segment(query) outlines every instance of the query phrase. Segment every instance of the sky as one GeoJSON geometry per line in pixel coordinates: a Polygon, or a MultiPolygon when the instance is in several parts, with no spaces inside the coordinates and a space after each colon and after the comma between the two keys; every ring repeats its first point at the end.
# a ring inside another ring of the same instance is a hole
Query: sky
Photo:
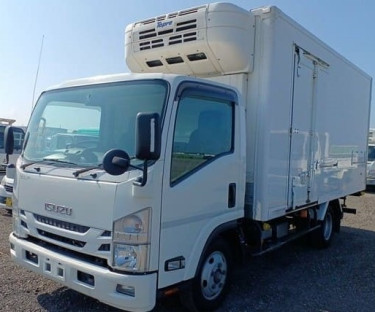
{"type": "MultiPolygon", "coordinates": [[[[105,0],[0,0],[0,117],[16,119],[16,125],[27,125],[33,106],[42,91],[51,86],[68,80],[99,75],[129,72],[124,59],[124,31],[127,24],[164,14],[208,3],[208,0],[105,0]]],[[[245,9],[251,9],[267,5],[275,5],[315,35],[371,76],[375,78],[375,0],[232,0],[231,2],[245,9]]],[[[370,126],[375,129],[375,102],[373,98],[370,126]]]]}

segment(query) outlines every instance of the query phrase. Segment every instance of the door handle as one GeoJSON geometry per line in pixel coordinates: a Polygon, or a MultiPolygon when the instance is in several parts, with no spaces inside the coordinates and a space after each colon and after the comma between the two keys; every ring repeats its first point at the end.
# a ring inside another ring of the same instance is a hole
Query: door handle
{"type": "Polygon", "coordinates": [[[230,183],[228,189],[228,208],[232,208],[236,206],[236,183],[230,183]]]}

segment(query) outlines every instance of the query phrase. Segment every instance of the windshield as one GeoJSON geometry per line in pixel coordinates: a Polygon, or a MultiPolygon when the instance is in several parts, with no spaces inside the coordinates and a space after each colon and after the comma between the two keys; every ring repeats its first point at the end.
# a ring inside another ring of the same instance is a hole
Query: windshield
{"type": "Polygon", "coordinates": [[[134,157],[135,147],[135,125],[136,117],[139,112],[153,112],[162,115],[163,108],[166,101],[168,87],[165,81],[159,80],[136,81],[95,85],[54,90],[42,94],[32,115],[26,135],[25,149],[23,155],[26,160],[31,162],[47,160],[68,164],[70,166],[97,166],[101,164],[105,152],[113,148],[125,150],[130,157],[134,157]]]}
{"type": "Polygon", "coordinates": [[[368,161],[375,161],[375,146],[369,146],[368,149],[368,161]]]}

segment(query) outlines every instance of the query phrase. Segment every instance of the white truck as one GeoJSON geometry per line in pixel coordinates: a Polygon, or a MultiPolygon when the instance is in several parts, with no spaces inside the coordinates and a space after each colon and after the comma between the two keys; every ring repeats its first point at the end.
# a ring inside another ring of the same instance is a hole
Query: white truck
{"type": "Polygon", "coordinates": [[[22,149],[23,140],[24,136],[24,130],[20,127],[13,127],[14,139],[14,150],[12,154],[7,154],[4,148],[4,133],[7,126],[13,125],[16,120],[12,119],[4,118],[0,118],[0,178],[5,175],[6,167],[10,162],[14,164],[22,149]]]}
{"type": "Polygon", "coordinates": [[[0,185],[0,208],[6,209],[5,210],[9,213],[13,212],[12,211],[12,197],[14,180],[15,172],[15,168],[14,164],[8,164],[6,168],[6,174],[2,177],[0,185]]]}
{"type": "MultiPolygon", "coordinates": [[[[365,189],[371,84],[371,78],[275,7],[264,7],[248,11],[231,4],[215,3],[156,17],[129,25],[126,29],[126,61],[132,73],[82,79],[68,82],[43,92],[32,114],[27,130],[23,152],[17,163],[13,197],[13,231],[10,235],[11,256],[20,265],[112,306],[130,311],[147,311],[153,308],[158,297],[181,291],[183,303],[193,310],[213,310],[221,303],[227,291],[232,270],[238,261],[273,250],[298,237],[308,233],[313,244],[323,248],[329,245],[334,233],[339,231],[343,212],[352,212],[341,199],[365,189]],[[97,134],[94,147],[92,140],[56,150],[45,147],[50,129],[72,134],[81,129],[90,129],[97,134]]],[[[6,140],[8,145],[12,136],[9,130],[6,140]]]]}
{"type": "Polygon", "coordinates": [[[375,129],[371,129],[369,130],[368,149],[367,172],[367,186],[372,188],[375,184],[375,129]]]}
{"type": "Polygon", "coordinates": [[[0,118],[0,182],[0,208],[4,208],[9,212],[11,212],[12,204],[13,180],[15,173],[15,167],[14,165],[22,149],[23,141],[25,133],[22,127],[16,127],[12,126],[13,134],[13,150],[11,154],[7,153],[4,146],[4,134],[6,127],[13,125],[15,121],[14,119],[0,118]]]}

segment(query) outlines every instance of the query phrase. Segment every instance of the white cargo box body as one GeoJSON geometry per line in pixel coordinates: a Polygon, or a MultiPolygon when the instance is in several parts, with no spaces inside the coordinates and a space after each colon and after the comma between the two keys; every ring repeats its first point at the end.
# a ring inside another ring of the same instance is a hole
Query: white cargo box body
{"type": "Polygon", "coordinates": [[[330,201],[365,189],[366,179],[366,158],[370,108],[371,78],[275,7],[268,7],[247,11],[230,4],[220,4],[216,3],[133,24],[127,27],[126,57],[129,68],[134,72],[172,72],[204,77],[236,87],[240,91],[246,110],[246,182],[245,215],[255,220],[266,221],[282,216],[294,210],[330,201]],[[186,31],[195,32],[194,40],[184,41],[186,31]],[[181,30],[181,25],[188,25],[194,23],[194,29],[181,30]],[[166,23],[166,29],[158,30],[159,21],[166,23]],[[205,55],[200,59],[190,58],[196,52],[195,56],[205,55]],[[223,43],[228,37],[232,38],[229,45],[223,43]],[[181,40],[170,44],[178,35],[181,40]],[[248,62],[244,61],[244,54],[248,56],[248,62]]]}
{"type": "Polygon", "coordinates": [[[364,190],[366,182],[366,151],[370,109],[371,78],[280,11],[275,6],[251,11],[256,17],[256,30],[254,71],[248,75],[248,83],[243,83],[244,79],[221,77],[220,81],[234,84],[239,88],[247,101],[247,190],[246,203],[249,208],[249,216],[257,220],[265,221],[284,215],[289,211],[312,204],[321,203],[364,190]]]}

